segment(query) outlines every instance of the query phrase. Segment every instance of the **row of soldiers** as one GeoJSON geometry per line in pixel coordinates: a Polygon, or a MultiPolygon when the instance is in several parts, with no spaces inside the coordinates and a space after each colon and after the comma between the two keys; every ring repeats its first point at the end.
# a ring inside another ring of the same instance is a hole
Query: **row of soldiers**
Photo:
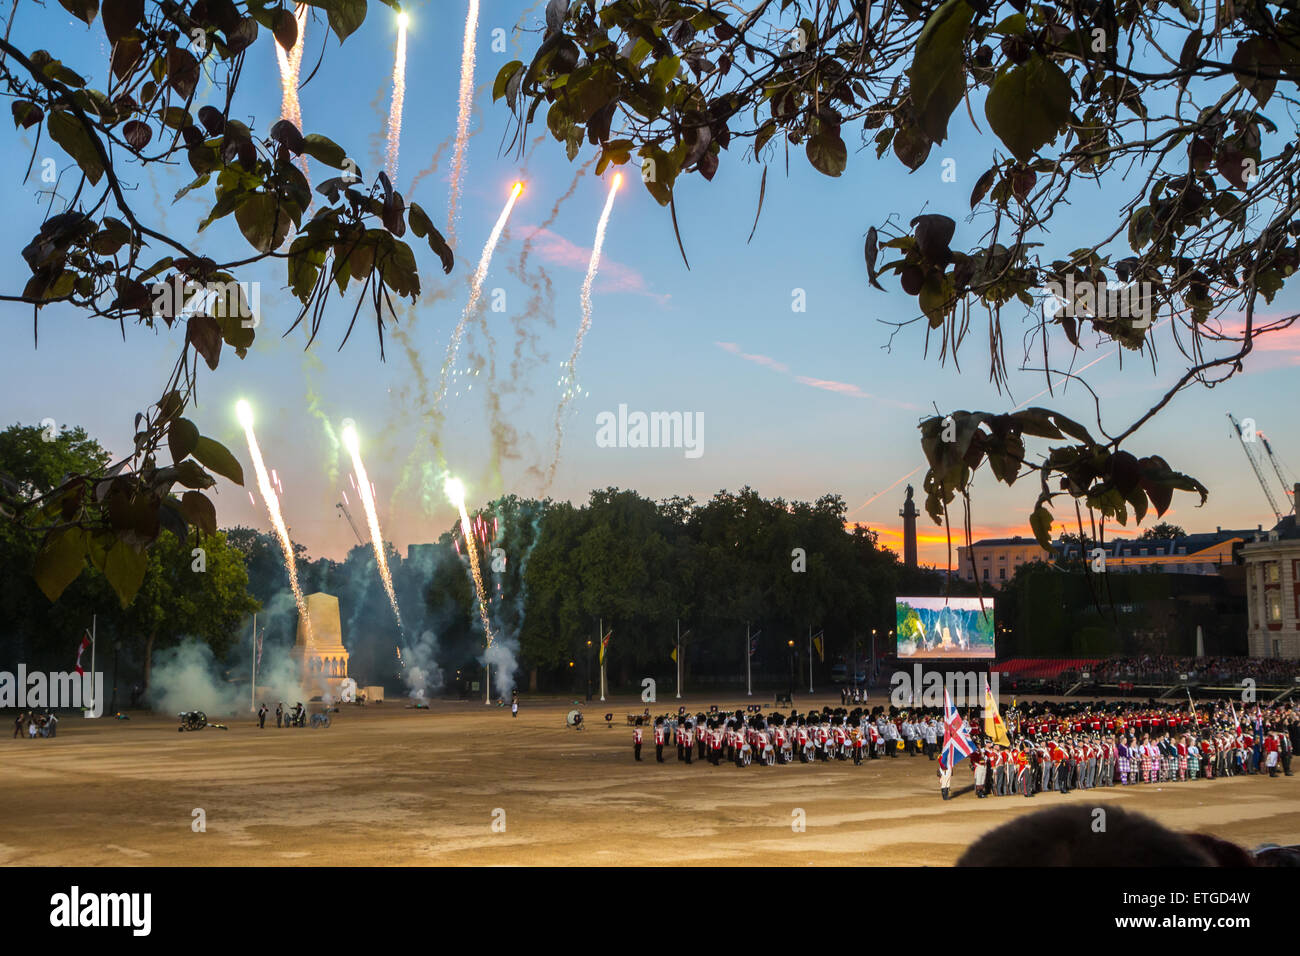
{"type": "Polygon", "coordinates": [[[1073,790],[1144,783],[1167,783],[1267,773],[1271,777],[1292,775],[1294,744],[1291,727],[1281,722],[1256,729],[1249,723],[1222,723],[1198,728],[1188,734],[1072,735],[1023,737],[1007,747],[986,742],[970,756],[976,794],[980,797],[1020,794],[1027,797],[1052,789],[1065,794],[1073,790]]]}
{"type": "MultiPolygon", "coordinates": [[[[725,760],[739,765],[850,760],[859,765],[864,759],[895,757],[900,753],[936,759],[942,739],[942,727],[936,716],[887,715],[879,707],[870,712],[863,708],[838,708],[819,711],[763,714],[741,710],[728,713],[663,715],[653,718],[653,732],[656,760],[664,763],[664,748],[676,749],[678,760],[689,764],[696,758],[717,765],[725,760]]],[[[647,717],[639,717],[633,731],[634,760],[640,761],[647,717]]]]}

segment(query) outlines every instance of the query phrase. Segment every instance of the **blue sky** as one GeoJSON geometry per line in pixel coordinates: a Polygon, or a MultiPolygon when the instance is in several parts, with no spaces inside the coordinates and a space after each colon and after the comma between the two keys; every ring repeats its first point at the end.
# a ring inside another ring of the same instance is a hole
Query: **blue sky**
{"type": "MultiPolygon", "coordinates": [[[[891,214],[903,224],[922,210],[956,217],[958,248],[975,242],[984,226],[968,221],[970,188],[991,162],[994,140],[975,131],[959,109],[950,139],[911,175],[892,157],[851,149],[846,175],[832,180],[811,170],[800,149],[771,163],[762,218],[749,244],[761,169],[743,150],[725,153],[712,184],[692,175],[678,181],[678,215],[691,269],[681,263],[669,218],[631,173],[615,202],[594,293],[593,323],[577,368],[583,396],[572,405],[552,496],[581,501],[593,487],[627,486],[655,498],[752,486],[764,495],[808,500],[832,491],[896,547],[903,486],[878,494],[911,471],[919,493],[924,470],[916,424],[935,407],[1009,410],[1045,388],[1041,373],[1012,371],[1012,394],[999,394],[988,381],[985,322],[975,317],[959,370],[922,355],[924,326],[908,326],[890,342],[888,322],[912,318],[916,304],[887,277],[885,294],[868,287],[861,250],[866,229],[891,214]],[[678,449],[597,448],[595,417],[622,404],[632,410],[703,412],[704,455],[690,460],[678,449]],[[956,159],[956,184],[941,181],[943,158],[956,159]],[[806,312],[791,311],[796,289],[805,291],[806,312]]],[[[491,81],[505,61],[531,57],[541,26],[541,4],[486,2],[478,26],[476,85],[455,270],[445,277],[423,243],[416,245],[426,296],[401,318],[425,375],[435,382],[479,252],[515,178],[527,180],[485,284],[485,297],[503,289],[507,311],[486,314],[502,386],[502,418],[515,434],[499,479],[491,472],[486,370],[449,402],[444,444],[450,467],[467,481],[471,506],[503,492],[537,495],[550,457],[561,370],[580,322],[579,290],[608,183],[584,173],[546,233],[535,234],[527,269],[544,271],[554,294],[546,310],[528,313],[529,290],[508,268],[591,154],[589,146],[573,165],[550,137],[522,160],[499,149],[509,116],[490,96],[491,81]],[[517,377],[509,373],[517,326],[531,343],[517,377]],[[497,28],[508,38],[506,54],[490,48],[497,28]]],[[[278,267],[250,274],[262,282],[262,323],[257,344],[244,362],[227,350],[216,373],[202,375],[195,422],[248,461],[232,408],[239,396],[253,402],[263,454],[285,485],[282,506],[294,537],[314,554],[341,555],[354,539],[334,507],[350,469],[323,424],[357,421],[386,536],[400,546],[435,538],[453,520],[449,505],[428,508],[402,477],[434,454],[420,444],[415,376],[406,352],[391,340],[381,364],[374,325],[362,320],[343,351],[336,351],[353,304],[332,307],[321,336],[308,352],[299,332],[280,338],[297,313],[278,267]]],[[[181,342],[179,333],[128,328],[125,344],[116,325],[51,308],[42,314],[39,348],[33,348],[29,311],[4,303],[0,334],[0,402],[6,422],[80,424],[117,452],[129,446],[132,415],[156,398],[181,342]]],[[[1243,377],[1217,389],[1188,391],[1126,446],[1139,455],[1157,451],[1212,489],[1206,508],[1178,494],[1171,518],[1193,531],[1272,524],[1264,499],[1224,415],[1253,416],[1285,461],[1300,462],[1300,429],[1293,412],[1300,341],[1293,337],[1256,350],[1243,377]]],[[[465,1],[412,4],[398,187],[424,206],[439,228],[445,223],[465,1]]],[[[301,93],[303,125],[348,147],[368,180],[382,166],[396,27],[387,9],[373,3],[366,23],[342,46],[329,34],[322,68],[301,93]]],[[[1086,373],[1113,433],[1143,412],[1186,367],[1165,326],[1154,333],[1162,362],[1156,375],[1143,356],[1106,357],[1086,373]]],[[[14,226],[0,235],[0,277],[18,289],[27,275],[19,254],[43,214],[38,178],[19,187],[34,138],[9,130],[0,160],[14,226]]],[[[12,36],[25,49],[57,34],[65,60],[102,86],[108,54],[99,22],[88,29],[52,4],[20,7],[12,36]]],[[[1049,253],[1060,256],[1113,223],[1123,191],[1108,187],[1091,195],[1082,187],[1054,221],[1049,253]]],[[[191,178],[186,167],[139,179],[136,202],[143,211],[162,210],[169,230],[191,238],[211,199],[206,188],[174,204],[170,197],[191,178]]],[[[237,104],[263,134],[280,115],[280,86],[273,48],[265,30],[249,55],[237,104]]],[[[1023,532],[1037,487],[1031,478],[1007,490],[984,473],[976,486],[976,533],[1023,532]]],[[[220,521],[266,527],[265,512],[241,488],[222,482],[218,496],[220,521]]],[[[1094,427],[1093,402],[1082,388],[1035,399],[1094,427]]],[[[1028,319],[1005,311],[1008,366],[1020,367],[1028,319]]],[[[246,250],[231,218],[204,234],[219,252],[246,250]]],[[[303,75],[316,63],[327,27],[316,19],[308,27],[303,75]]],[[[457,367],[488,353],[472,324],[457,367]]],[[[944,563],[942,541],[923,539],[922,560],[944,563]]],[[[1076,367],[1115,350],[1087,343],[1076,367]]],[[[40,158],[68,159],[42,142],[40,158]]],[[[943,535],[922,519],[927,538],[943,535]]]]}

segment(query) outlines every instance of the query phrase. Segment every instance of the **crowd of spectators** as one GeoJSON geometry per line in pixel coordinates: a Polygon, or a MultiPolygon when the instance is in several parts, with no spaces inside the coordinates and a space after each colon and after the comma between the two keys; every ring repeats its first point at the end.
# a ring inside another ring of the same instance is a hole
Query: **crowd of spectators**
{"type": "Polygon", "coordinates": [[[1188,683],[1210,684],[1218,682],[1237,683],[1248,678],[1262,685],[1288,686],[1300,672],[1300,663],[1286,659],[1241,657],[1181,657],[1162,655],[1149,655],[1138,658],[1114,658],[1099,662],[1092,668],[1092,681],[1101,684],[1131,683],[1136,684],[1173,684],[1183,682],[1184,674],[1188,683]]]}

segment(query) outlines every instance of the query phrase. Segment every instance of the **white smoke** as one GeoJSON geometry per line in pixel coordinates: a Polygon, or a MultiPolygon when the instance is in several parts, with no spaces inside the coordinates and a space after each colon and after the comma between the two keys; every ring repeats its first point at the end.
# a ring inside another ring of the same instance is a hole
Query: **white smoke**
{"type": "Polygon", "coordinates": [[[403,647],[401,656],[405,666],[402,675],[409,697],[420,702],[426,701],[428,697],[443,687],[443,672],[437,663],[438,641],[432,630],[424,630],[417,637],[410,641],[403,647]]]}
{"type": "Polygon", "coordinates": [[[491,667],[492,677],[499,699],[507,699],[515,686],[515,678],[518,668],[516,653],[518,649],[518,641],[511,636],[501,633],[486,650],[481,661],[491,667]]]}
{"type": "Polygon", "coordinates": [[[155,654],[151,674],[148,700],[153,710],[174,714],[186,711],[200,710],[209,715],[229,715],[236,712],[241,702],[247,707],[237,686],[218,679],[219,669],[210,647],[196,640],[186,639],[175,647],[162,650],[155,654]]]}

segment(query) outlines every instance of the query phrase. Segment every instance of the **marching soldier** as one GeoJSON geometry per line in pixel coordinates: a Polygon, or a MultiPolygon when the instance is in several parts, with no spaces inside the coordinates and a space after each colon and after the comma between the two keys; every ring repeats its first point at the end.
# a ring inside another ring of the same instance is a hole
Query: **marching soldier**
{"type": "Polygon", "coordinates": [[[655,718],[654,731],[654,736],[656,755],[656,761],[660,763],[664,763],[663,750],[665,738],[664,718],[661,716],[655,718]]]}
{"type": "Polygon", "coordinates": [[[634,745],[634,757],[637,762],[641,761],[641,754],[643,734],[642,726],[643,724],[643,717],[637,717],[635,723],[633,739],[634,745]]]}

